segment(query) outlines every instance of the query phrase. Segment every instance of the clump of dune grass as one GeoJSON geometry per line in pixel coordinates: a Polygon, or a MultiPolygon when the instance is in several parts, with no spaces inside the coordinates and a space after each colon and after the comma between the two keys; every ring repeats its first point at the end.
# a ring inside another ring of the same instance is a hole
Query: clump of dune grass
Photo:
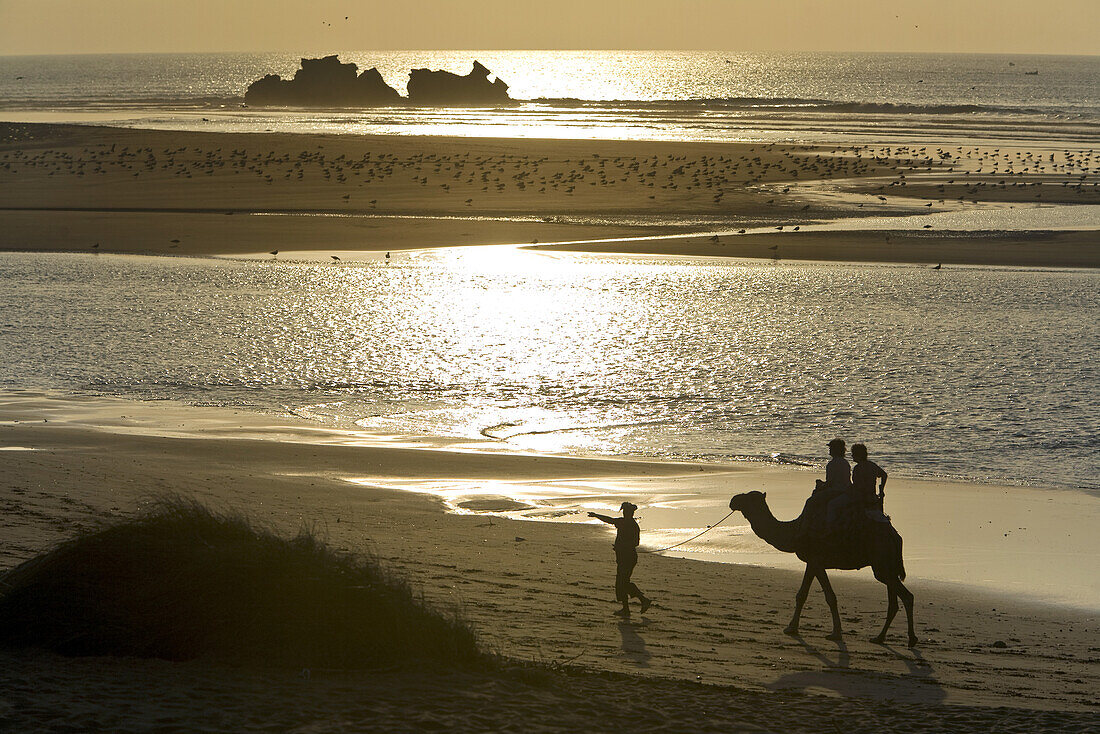
{"type": "Polygon", "coordinates": [[[0,644],[18,647],[39,647],[63,654],[151,657],[179,660],[207,657],[230,661],[332,668],[360,668],[427,660],[448,664],[468,664],[480,658],[473,632],[454,614],[442,614],[429,608],[407,583],[372,560],[334,551],[307,530],[287,539],[241,516],[216,512],[192,500],[171,498],[160,500],[140,516],[85,533],[9,571],[0,578],[0,644]]]}

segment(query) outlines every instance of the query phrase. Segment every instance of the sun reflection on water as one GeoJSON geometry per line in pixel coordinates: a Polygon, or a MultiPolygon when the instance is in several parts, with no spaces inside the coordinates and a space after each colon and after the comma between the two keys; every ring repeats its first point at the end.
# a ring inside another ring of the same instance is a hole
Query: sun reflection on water
{"type": "Polygon", "coordinates": [[[207,261],[3,254],[0,299],[9,332],[0,360],[7,384],[283,411],[300,408],[325,425],[356,427],[367,433],[432,436],[516,450],[714,460],[748,456],[767,461],[817,456],[822,433],[874,440],[877,455],[899,471],[1095,488],[1097,396],[1091,386],[1093,344],[1098,338],[1096,273],[954,270],[593,257],[532,252],[516,246],[429,251],[355,264],[207,261]],[[110,348],[103,337],[105,324],[113,324],[110,348]],[[934,468],[919,457],[935,454],[934,468]]]}

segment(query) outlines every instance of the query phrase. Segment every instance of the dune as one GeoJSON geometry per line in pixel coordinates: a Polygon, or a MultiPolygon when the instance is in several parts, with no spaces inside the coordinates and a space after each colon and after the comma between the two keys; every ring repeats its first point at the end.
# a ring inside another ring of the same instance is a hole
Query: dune
{"type": "Polygon", "coordinates": [[[335,553],[304,528],[295,538],[285,539],[237,514],[218,513],[195,501],[169,496],[157,500],[138,516],[82,533],[0,576],[0,645],[45,649],[67,655],[150,657],[177,660],[205,658],[310,667],[365,668],[430,659],[437,665],[465,665],[479,658],[473,633],[457,618],[430,610],[402,579],[373,560],[335,553]]]}

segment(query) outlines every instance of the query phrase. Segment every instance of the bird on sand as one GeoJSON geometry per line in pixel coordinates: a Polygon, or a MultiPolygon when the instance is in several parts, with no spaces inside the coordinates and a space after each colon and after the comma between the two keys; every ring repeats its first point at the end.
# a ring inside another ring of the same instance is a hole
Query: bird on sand
{"type": "Polygon", "coordinates": [[[268,253],[274,257],[272,258],[277,257],[279,251],[277,250],[273,250],[268,253]]]}
{"type": "Polygon", "coordinates": [[[341,258],[335,255],[330,255],[330,257],[333,261],[338,262],[342,259],[341,258]]]}
{"type": "Polygon", "coordinates": [[[941,264],[937,264],[930,269],[939,270],[942,268],[942,262],[941,264]]]}

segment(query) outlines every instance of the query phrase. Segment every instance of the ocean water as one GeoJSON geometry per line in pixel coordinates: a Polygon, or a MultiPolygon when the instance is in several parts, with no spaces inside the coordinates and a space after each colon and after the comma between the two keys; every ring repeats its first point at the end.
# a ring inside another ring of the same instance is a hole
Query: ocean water
{"type": "Polygon", "coordinates": [[[973,139],[1093,143],[1100,139],[1100,57],[876,54],[727,54],[703,52],[515,51],[466,51],[341,51],[341,58],[365,68],[376,66],[389,84],[403,93],[410,68],[441,68],[465,74],[475,57],[510,84],[517,106],[498,109],[448,110],[400,107],[365,110],[242,109],[247,84],[267,73],[292,76],[302,53],[0,57],[0,119],[58,120],[172,128],[494,136],[719,140],[836,140],[857,137],[879,140],[930,140],[973,139]]]}
{"type": "Polygon", "coordinates": [[[835,436],[868,442],[877,461],[899,475],[1100,491],[1100,382],[1095,352],[1100,340],[1100,272],[954,268],[624,258],[538,253],[495,246],[403,253],[390,260],[339,264],[243,261],[35,253],[0,253],[0,388],[37,389],[294,413],[333,425],[385,433],[450,437],[516,450],[722,462],[736,458],[797,465],[819,463],[825,441],[835,436]]]}

